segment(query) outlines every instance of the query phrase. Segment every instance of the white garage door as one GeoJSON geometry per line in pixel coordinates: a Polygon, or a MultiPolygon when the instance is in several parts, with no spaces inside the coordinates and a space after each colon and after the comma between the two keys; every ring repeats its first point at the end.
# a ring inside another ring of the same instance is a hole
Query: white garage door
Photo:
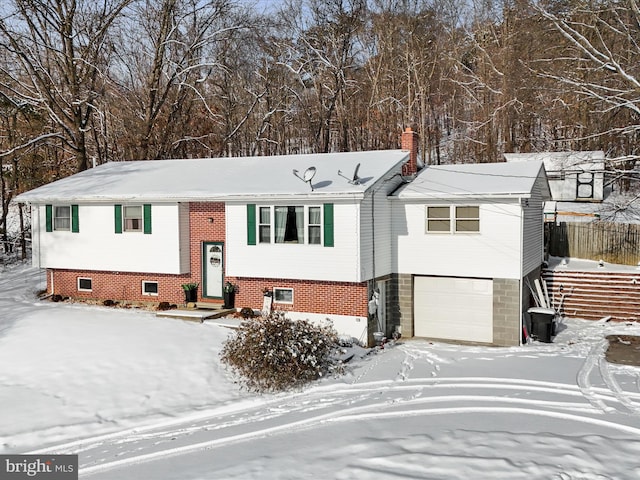
{"type": "Polygon", "coordinates": [[[493,287],[492,280],[484,279],[440,277],[414,277],[414,335],[442,339],[493,343],[493,287]]]}

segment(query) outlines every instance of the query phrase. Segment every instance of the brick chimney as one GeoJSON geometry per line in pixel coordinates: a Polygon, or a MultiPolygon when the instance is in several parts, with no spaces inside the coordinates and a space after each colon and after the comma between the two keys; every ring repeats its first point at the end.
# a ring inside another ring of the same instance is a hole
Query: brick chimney
{"type": "Polygon", "coordinates": [[[402,175],[408,176],[417,173],[418,142],[418,134],[412,130],[411,127],[407,127],[401,136],[401,150],[410,152],[409,161],[402,167],[402,175]]]}

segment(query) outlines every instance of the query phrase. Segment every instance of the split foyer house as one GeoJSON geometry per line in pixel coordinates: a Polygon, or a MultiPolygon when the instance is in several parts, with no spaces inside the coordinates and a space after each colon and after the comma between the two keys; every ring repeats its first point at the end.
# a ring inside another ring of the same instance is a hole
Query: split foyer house
{"type": "Polygon", "coordinates": [[[543,258],[542,202],[549,194],[542,163],[433,166],[416,173],[417,139],[409,129],[403,133],[402,150],[259,157],[120,162],[109,163],[21,194],[17,200],[32,205],[33,265],[47,270],[47,292],[82,299],[183,303],[182,283],[199,282],[198,302],[222,303],[224,283],[236,284],[236,307],[261,308],[264,290],[273,294],[273,309],[287,312],[290,317],[322,321],[329,318],[339,332],[370,343],[373,332],[401,330],[403,336],[418,336],[501,345],[518,345],[521,339],[523,313],[529,306],[525,278],[538,274],[543,258]]]}

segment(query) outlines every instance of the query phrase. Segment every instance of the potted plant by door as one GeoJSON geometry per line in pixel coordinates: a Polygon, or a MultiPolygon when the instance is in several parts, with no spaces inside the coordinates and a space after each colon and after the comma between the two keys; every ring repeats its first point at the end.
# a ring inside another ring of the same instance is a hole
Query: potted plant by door
{"type": "Polygon", "coordinates": [[[195,282],[183,284],[182,285],[185,295],[185,303],[193,303],[197,302],[198,295],[197,292],[199,284],[200,283],[195,282]]]}
{"type": "Polygon", "coordinates": [[[224,301],[224,308],[234,308],[235,300],[235,293],[236,289],[235,285],[228,281],[227,281],[223,287],[224,301]]]}

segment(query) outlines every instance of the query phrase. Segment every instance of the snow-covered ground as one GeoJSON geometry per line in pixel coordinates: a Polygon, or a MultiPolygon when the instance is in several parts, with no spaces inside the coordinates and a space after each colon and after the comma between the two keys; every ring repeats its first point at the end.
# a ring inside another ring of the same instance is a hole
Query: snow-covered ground
{"type": "Polygon", "coordinates": [[[325,379],[300,391],[261,396],[241,391],[218,361],[218,353],[230,330],[214,323],[199,324],[155,317],[151,312],[36,301],[35,292],[44,286],[44,274],[27,266],[6,266],[0,273],[0,449],[1,453],[78,453],[82,478],[109,479],[378,479],[638,479],[640,470],[640,367],[614,365],[603,359],[606,334],[640,335],[640,325],[565,320],[553,344],[536,343],[515,348],[488,348],[404,340],[351,361],[345,377],[325,379]]]}

